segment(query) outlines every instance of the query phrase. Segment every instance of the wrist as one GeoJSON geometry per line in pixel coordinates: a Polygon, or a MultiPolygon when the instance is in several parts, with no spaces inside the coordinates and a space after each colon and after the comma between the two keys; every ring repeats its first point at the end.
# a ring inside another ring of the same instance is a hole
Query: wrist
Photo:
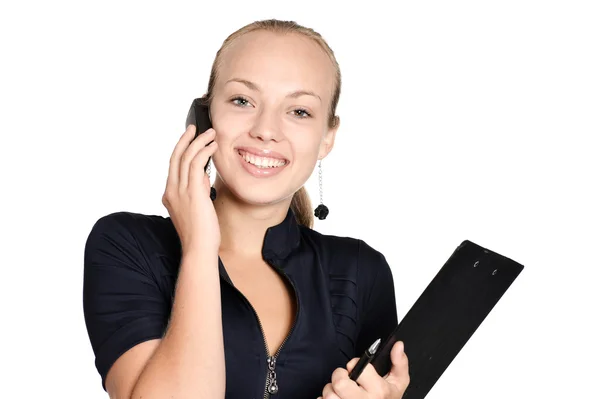
{"type": "Polygon", "coordinates": [[[182,247],[182,251],[181,260],[182,263],[201,264],[216,262],[218,261],[218,247],[213,245],[200,244],[198,245],[193,245],[182,247]]]}

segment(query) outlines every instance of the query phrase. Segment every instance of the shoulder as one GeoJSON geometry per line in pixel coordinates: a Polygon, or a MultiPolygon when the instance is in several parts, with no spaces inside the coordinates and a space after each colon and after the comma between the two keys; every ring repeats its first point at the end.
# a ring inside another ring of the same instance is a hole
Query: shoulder
{"type": "Polygon", "coordinates": [[[333,267],[337,270],[348,271],[354,270],[359,278],[364,282],[372,282],[379,275],[391,274],[391,270],[383,253],[362,239],[346,236],[324,234],[301,225],[301,234],[304,240],[308,242],[318,253],[325,266],[333,267]]]}
{"type": "Polygon", "coordinates": [[[162,232],[166,229],[173,228],[169,218],[156,215],[149,215],[138,213],[123,211],[108,214],[99,218],[93,225],[91,230],[90,237],[108,235],[113,237],[122,236],[130,236],[150,235],[162,232]]]}
{"type": "Polygon", "coordinates": [[[99,218],[93,225],[86,241],[86,248],[90,248],[99,245],[111,243],[116,246],[120,246],[124,245],[135,247],[140,251],[170,251],[179,244],[177,233],[170,219],[159,215],[149,215],[138,213],[122,211],[108,214],[99,218]]]}
{"type": "Polygon", "coordinates": [[[86,241],[84,251],[84,268],[87,275],[95,270],[103,276],[113,273],[107,268],[117,268],[125,272],[135,272],[139,276],[152,276],[175,273],[178,256],[180,256],[180,240],[170,219],[161,216],[121,211],[101,216],[93,225],[86,241]]]}

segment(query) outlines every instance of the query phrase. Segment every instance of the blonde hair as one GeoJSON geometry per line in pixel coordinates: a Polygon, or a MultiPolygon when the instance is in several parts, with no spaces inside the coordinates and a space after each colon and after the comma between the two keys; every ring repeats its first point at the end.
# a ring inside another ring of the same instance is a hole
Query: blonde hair
{"type": "MultiPolygon", "coordinates": [[[[245,34],[252,32],[261,30],[281,34],[295,33],[311,39],[318,44],[329,57],[335,69],[335,84],[332,98],[329,109],[328,122],[328,127],[333,128],[338,125],[339,119],[335,114],[341,91],[341,74],[339,66],[332,50],[320,34],[311,29],[298,24],[293,21],[285,21],[273,19],[267,19],[253,22],[241,28],[227,37],[218,51],[212,66],[207,92],[205,97],[209,104],[212,100],[214,95],[214,89],[219,67],[221,63],[221,56],[225,49],[230,46],[233,41],[245,34]]],[[[314,219],[313,211],[311,201],[306,189],[303,185],[299,190],[294,193],[291,204],[292,210],[298,223],[311,228],[313,227],[314,219]]]]}

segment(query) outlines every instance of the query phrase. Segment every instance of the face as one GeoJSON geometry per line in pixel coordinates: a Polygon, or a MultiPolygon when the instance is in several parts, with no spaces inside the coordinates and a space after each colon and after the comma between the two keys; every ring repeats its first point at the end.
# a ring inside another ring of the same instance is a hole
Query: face
{"type": "Polygon", "coordinates": [[[312,40],[296,34],[282,35],[261,31],[246,34],[236,39],[223,54],[211,104],[212,123],[217,133],[218,150],[212,158],[218,173],[218,179],[237,197],[248,203],[257,204],[275,203],[290,198],[309,178],[318,160],[324,158],[333,147],[336,130],[328,127],[329,108],[335,84],[334,68],[327,54],[312,40]]]}

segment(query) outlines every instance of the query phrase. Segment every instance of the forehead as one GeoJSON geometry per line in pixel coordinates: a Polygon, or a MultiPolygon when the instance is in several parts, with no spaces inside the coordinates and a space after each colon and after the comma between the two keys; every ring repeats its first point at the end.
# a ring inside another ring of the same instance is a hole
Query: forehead
{"type": "Polygon", "coordinates": [[[223,52],[219,69],[217,86],[232,78],[240,78],[255,82],[260,88],[272,93],[279,92],[288,92],[301,89],[313,91],[319,94],[323,100],[331,95],[335,81],[334,68],[329,56],[324,51],[314,40],[295,33],[281,34],[264,31],[256,31],[245,34],[238,38],[223,52]]]}

